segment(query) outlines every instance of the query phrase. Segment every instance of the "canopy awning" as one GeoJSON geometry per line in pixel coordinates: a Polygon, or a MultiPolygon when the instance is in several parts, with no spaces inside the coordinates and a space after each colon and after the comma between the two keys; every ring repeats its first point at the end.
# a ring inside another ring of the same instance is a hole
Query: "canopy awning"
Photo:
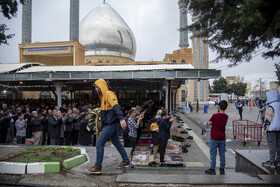
{"type": "Polygon", "coordinates": [[[92,90],[92,83],[97,79],[102,78],[106,80],[113,89],[131,89],[140,90],[138,89],[155,90],[162,89],[167,79],[172,81],[172,90],[177,89],[181,86],[182,80],[191,79],[205,80],[221,77],[221,71],[212,69],[195,69],[191,64],[169,64],[147,65],[123,65],[91,66],[45,66],[41,64],[34,63],[26,64],[25,66],[21,66],[15,71],[16,68],[9,68],[8,66],[15,67],[15,64],[6,64],[6,70],[10,69],[12,71],[0,71],[0,84],[4,87],[8,87],[12,89],[16,89],[19,91],[40,91],[49,90],[49,86],[53,86],[53,82],[58,81],[62,81],[65,89],[74,90],[92,90]]]}

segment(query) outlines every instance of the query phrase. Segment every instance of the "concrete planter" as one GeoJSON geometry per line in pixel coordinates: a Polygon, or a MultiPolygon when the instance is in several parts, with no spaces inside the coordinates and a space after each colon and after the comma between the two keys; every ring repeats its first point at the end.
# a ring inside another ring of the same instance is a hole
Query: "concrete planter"
{"type": "MultiPolygon", "coordinates": [[[[0,162],[0,173],[5,174],[26,174],[45,173],[59,173],[60,171],[60,163],[58,162],[47,162],[27,163],[7,162],[0,162]]],[[[63,166],[67,169],[75,167],[86,162],[86,155],[85,148],[76,148],[81,150],[81,155],[76,156],[65,160],[63,162],[63,166]]]]}

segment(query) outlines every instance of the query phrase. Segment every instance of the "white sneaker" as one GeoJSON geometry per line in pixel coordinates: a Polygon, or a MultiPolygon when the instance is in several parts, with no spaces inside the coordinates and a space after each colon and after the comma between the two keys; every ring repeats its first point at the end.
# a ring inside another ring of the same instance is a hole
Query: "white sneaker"
{"type": "Polygon", "coordinates": [[[275,163],[268,161],[265,162],[264,163],[263,161],[262,166],[267,167],[275,168],[276,167],[275,163]]]}

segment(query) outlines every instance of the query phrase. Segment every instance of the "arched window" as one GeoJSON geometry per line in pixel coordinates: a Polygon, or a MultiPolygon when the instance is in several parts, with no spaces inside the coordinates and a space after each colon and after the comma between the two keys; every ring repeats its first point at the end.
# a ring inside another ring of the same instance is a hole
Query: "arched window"
{"type": "Polygon", "coordinates": [[[102,61],[99,61],[99,63],[102,63],[102,61]]]}
{"type": "Polygon", "coordinates": [[[176,60],[173,60],[172,63],[175,64],[176,64],[176,60]]]}
{"type": "Polygon", "coordinates": [[[181,64],[185,64],[186,63],[184,59],[183,61],[182,59],[181,64]]]}

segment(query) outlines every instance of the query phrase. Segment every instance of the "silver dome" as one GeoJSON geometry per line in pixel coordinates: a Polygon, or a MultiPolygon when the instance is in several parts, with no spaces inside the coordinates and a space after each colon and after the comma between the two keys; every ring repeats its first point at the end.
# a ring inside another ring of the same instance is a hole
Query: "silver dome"
{"type": "Polygon", "coordinates": [[[136,52],[136,43],[135,38],[133,33],[129,27],[119,14],[110,6],[106,3],[104,3],[98,7],[93,9],[80,23],[79,28],[79,42],[85,46],[85,56],[94,55],[108,55],[126,57],[134,60],[136,52]]]}

